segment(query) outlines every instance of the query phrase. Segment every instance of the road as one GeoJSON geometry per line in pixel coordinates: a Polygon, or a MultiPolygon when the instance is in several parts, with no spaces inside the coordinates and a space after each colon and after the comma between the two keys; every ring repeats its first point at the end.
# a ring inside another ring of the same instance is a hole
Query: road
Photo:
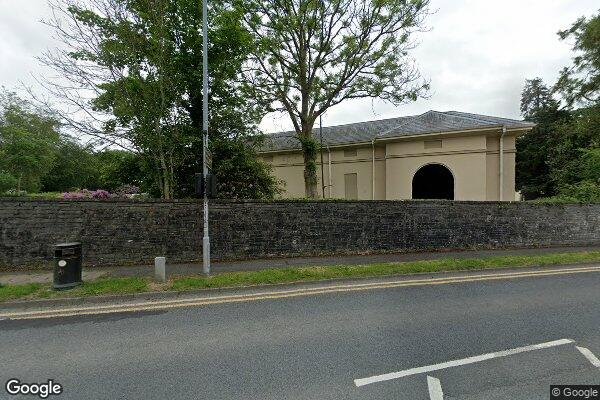
{"type": "MultiPolygon", "coordinates": [[[[549,399],[550,384],[600,384],[600,368],[594,364],[600,354],[600,272],[391,288],[212,305],[159,311],[0,322],[0,381],[4,384],[11,377],[26,382],[44,382],[50,377],[64,386],[64,393],[56,399],[422,399],[549,399]]],[[[0,398],[15,399],[11,397],[1,387],[0,398]]]]}

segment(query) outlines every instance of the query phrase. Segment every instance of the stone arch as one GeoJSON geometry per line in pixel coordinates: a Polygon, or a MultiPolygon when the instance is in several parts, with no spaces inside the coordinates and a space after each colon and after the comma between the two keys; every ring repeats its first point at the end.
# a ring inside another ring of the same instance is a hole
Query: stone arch
{"type": "Polygon", "coordinates": [[[454,192],[455,180],[452,172],[449,168],[442,164],[436,163],[432,163],[421,166],[414,174],[412,182],[412,199],[437,199],[454,200],[455,195],[454,192]]]}

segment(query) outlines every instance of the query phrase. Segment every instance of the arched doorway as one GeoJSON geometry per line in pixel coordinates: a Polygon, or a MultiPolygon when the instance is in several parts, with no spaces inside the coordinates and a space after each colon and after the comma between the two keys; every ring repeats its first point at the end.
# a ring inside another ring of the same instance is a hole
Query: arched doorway
{"type": "Polygon", "coordinates": [[[442,164],[429,164],[420,168],[414,175],[412,183],[412,199],[439,199],[454,200],[454,178],[450,170],[442,164]]]}

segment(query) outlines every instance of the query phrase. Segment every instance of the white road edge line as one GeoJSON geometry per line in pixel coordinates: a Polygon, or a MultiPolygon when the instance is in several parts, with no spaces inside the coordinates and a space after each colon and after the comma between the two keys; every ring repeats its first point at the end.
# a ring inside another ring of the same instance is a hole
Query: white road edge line
{"type": "Polygon", "coordinates": [[[431,400],[443,400],[443,392],[441,387],[441,383],[439,379],[429,376],[427,376],[427,380],[430,399],[431,400]]]}
{"type": "Polygon", "coordinates": [[[562,339],[553,341],[495,352],[480,355],[452,361],[409,369],[396,372],[390,373],[364,378],[354,380],[355,385],[359,387],[374,383],[396,379],[413,375],[425,373],[458,366],[475,363],[497,358],[538,350],[574,343],[573,339],[562,339]]]}
{"type": "Polygon", "coordinates": [[[591,363],[593,365],[598,368],[600,368],[600,361],[588,348],[580,347],[576,346],[577,350],[579,350],[591,363]]]}

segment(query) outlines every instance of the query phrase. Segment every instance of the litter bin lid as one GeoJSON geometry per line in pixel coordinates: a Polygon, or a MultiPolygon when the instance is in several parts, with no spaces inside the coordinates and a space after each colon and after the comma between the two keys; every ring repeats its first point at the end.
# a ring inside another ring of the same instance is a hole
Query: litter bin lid
{"type": "Polygon", "coordinates": [[[69,243],[65,243],[57,244],[56,243],[55,248],[66,248],[77,247],[81,246],[81,243],[79,242],[71,242],[69,243]]]}

